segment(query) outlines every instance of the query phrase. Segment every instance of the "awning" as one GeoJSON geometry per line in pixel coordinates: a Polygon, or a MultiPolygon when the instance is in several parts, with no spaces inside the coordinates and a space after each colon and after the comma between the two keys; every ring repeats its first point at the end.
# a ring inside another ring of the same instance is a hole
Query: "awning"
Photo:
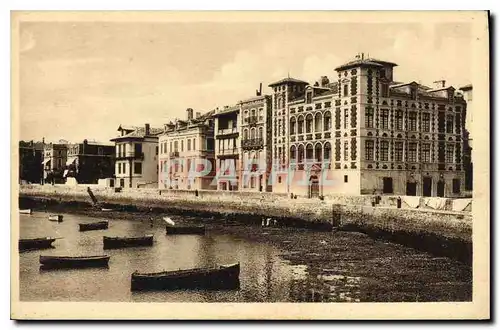
{"type": "Polygon", "coordinates": [[[63,177],[66,177],[69,171],[70,170],[64,170],[63,177]]]}
{"type": "Polygon", "coordinates": [[[74,164],[77,159],[77,157],[70,157],[67,159],[66,166],[73,164],[74,164]]]}
{"type": "Polygon", "coordinates": [[[46,158],[48,159],[43,159],[45,160],[41,163],[44,165],[47,165],[51,160],[51,158],[46,158]]]}

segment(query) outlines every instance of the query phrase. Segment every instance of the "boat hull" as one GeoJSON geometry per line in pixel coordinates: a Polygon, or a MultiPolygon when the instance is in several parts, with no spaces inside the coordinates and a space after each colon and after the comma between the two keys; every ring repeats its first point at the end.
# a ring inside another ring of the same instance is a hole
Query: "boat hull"
{"type": "Polygon", "coordinates": [[[19,250],[30,250],[41,249],[45,249],[53,247],[52,244],[56,239],[54,238],[36,238],[32,239],[19,239],[19,250]]]}
{"type": "Polygon", "coordinates": [[[232,290],[239,289],[239,282],[240,264],[235,265],[179,271],[166,272],[153,274],[146,274],[134,273],[131,277],[131,291],[161,290],[203,289],[206,290],[232,290]]]}
{"type": "Polygon", "coordinates": [[[20,210],[19,213],[22,214],[32,214],[32,210],[30,209],[22,209],[24,210],[20,210]]]}
{"type": "Polygon", "coordinates": [[[103,236],[103,243],[104,249],[124,248],[128,247],[151,246],[153,245],[153,236],[135,237],[131,238],[123,237],[111,237],[103,236]]]}
{"type": "Polygon", "coordinates": [[[73,268],[80,268],[103,267],[107,267],[109,262],[110,257],[105,255],[101,256],[94,256],[76,257],[54,256],[40,256],[40,264],[43,269],[73,268]]]}
{"type": "Polygon", "coordinates": [[[205,233],[205,226],[174,226],[176,227],[170,226],[166,226],[166,231],[168,235],[204,235],[205,233]]]}
{"type": "Polygon", "coordinates": [[[108,229],[108,223],[107,221],[104,221],[100,222],[91,223],[83,224],[79,224],[79,231],[83,231],[98,230],[108,229]]]}
{"type": "Polygon", "coordinates": [[[61,215],[50,215],[49,217],[49,221],[62,222],[63,220],[63,216],[61,215]]]}

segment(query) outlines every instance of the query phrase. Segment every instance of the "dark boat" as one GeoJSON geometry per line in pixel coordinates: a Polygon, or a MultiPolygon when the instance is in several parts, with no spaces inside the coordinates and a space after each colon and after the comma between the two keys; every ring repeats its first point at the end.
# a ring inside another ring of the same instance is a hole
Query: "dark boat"
{"type": "Polygon", "coordinates": [[[56,240],[56,238],[46,237],[42,237],[44,238],[21,239],[19,239],[19,250],[25,250],[44,249],[52,247],[52,243],[56,240]]]}
{"type": "Polygon", "coordinates": [[[103,239],[104,249],[120,248],[125,247],[148,246],[153,246],[153,234],[143,236],[139,237],[112,237],[104,236],[103,239]]]}
{"type": "Polygon", "coordinates": [[[110,256],[104,255],[98,256],[77,256],[73,257],[69,256],[40,256],[40,261],[41,267],[45,269],[66,268],[78,268],[101,267],[107,267],[109,262],[110,256]]]}
{"type": "Polygon", "coordinates": [[[99,230],[104,229],[108,229],[108,221],[100,221],[98,222],[79,224],[79,230],[82,231],[99,230]]]}
{"type": "Polygon", "coordinates": [[[166,229],[167,234],[172,235],[182,234],[193,235],[204,235],[205,233],[205,227],[204,225],[196,226],[168,226],[167,224],[166,229]]]}
{"type": "Polygon", "coordinates": [[[142,273],[134,272],[131,276],[131,291],[152,290],[167,290],[190,289],[225,290],[233,290],[239,288],[239,283],[240,263],[223,265],[207,268],[200,268],[172,271],[167,271],[155,273],[142,273]]]}
{"type": "Polygon", "coordinates": [[[49,220],[52,221],[62,222],[63,220],[63,215],[49,215],[49,220]]]}

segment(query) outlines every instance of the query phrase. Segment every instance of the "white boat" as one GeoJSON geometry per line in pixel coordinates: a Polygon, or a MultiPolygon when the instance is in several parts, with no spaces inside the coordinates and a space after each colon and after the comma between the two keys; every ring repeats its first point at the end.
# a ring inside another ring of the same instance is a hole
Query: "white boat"
{"type": "Polygon", "coordinates": [[[49,220],[52,221],[62,222],[63,220],[63,215],[49,215],[49,220]]]}
{"type": "Polygon", "coordinates": [[[101,208],[101,211],[104,212],[109,212],[113,211],[113,209],[107,208],[101,208]]]}
{"type": "Polygon", "coordinates": [[[175,226],[175,222],[170,218],[168,217],[164,217],[163,220],[168,224],[172,226],[175,226]]]}
{"type": "Polygon", "coordinates": [[[20,214],[32,214],[32,209],[22,209],[18,212],[20,212],[20,214]]]}

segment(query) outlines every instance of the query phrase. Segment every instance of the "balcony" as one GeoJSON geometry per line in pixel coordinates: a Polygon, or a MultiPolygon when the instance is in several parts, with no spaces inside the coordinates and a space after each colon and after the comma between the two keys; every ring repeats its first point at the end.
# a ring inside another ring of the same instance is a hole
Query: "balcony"
{"type": "Polygon", "coordinates": [[[251,116],[247,118],[246,121],[248,124],[253,125],[259,122],[258,116],[251,116]]]}
{"type": "Polygon", "coordinates": [[[116,154],[115,159],[116,160],[127,160],[131,159],[138,160],[144,160],[144,153],[142,152],[125,152],[127,153],[116,154]]]}
{"type": "Polygon", "coordinates": [[[169,158],[177,158],[179,157],[179,153],[178,151],[174,151],[169,153],[169,158]]]}
{"type": "Polygon", "coordinates": [[[247,139],[242,141],[242,149],[247,150],[258,149],[262,149],[264,145],[264,143],[263,139],[258,138],[256,139],[247,139]]]}
{"type": "Polygon", "coordinates": [[[217,152],[217,157],[221,157],[226,158],[234,156],[239,156],[239,150],[236,148],[232,148],[234,149],[222,149],[217,152]]]}
{"type": "Polygon", "coordinates": [[[238,130],[235,126],[234,128],[226,128],[220,129],[217,131],[217,135],[216,138],[223,137],[229,137],[232,135],[238,136],[238,130]]]}

